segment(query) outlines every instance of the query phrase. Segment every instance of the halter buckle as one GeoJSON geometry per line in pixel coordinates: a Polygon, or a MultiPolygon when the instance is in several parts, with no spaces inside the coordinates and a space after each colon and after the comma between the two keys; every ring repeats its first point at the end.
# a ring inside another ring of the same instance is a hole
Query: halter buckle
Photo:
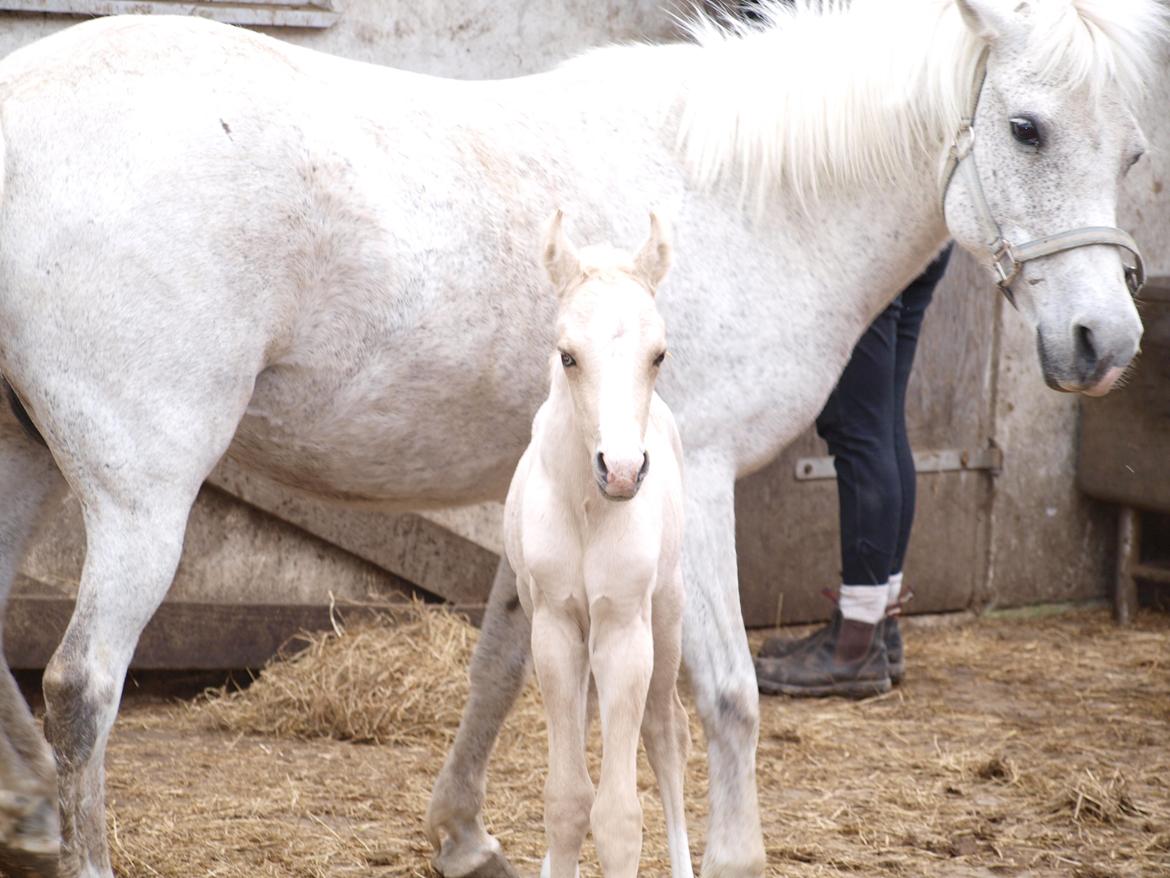
{"type": "Polygon", "coordinates": [[[1011,306],[1017,307],[1013,290],[1010,285],[1017,276],[1022,264],[1016,259],[1010,243],[1001,237],[992,244],[992,265],[998,279],[996,284],[1011,306]]]}
{"type": "Polygon", "coordinates": [[[991,245],[992,266],[998,278],[997,285],[1005,290],[1014,281],[1020,270],[1021,264],[1015,257],[1011,244],[1003,238],[1000,238],[991,245]]]}

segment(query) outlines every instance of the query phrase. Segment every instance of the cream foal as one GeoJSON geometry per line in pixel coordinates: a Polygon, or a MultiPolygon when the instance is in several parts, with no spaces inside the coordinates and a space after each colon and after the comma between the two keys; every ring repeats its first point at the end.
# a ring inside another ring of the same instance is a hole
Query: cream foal
{"type": "Polygon", "coordinates": [[[560,211],[549,228],[543,259],[560,298],[549,396],[535,416],[531,441],[515,472],[506,500],[505,539],[508,558],[517,574],[519,598],[532,623],[532,654],[548,717],[550,766],[545,791],[545,818],[549,849],[542,876],[573,878],[586,832],[591,826],[604,876],[636,876],[641,848],[642,815],[636,785],[637,745],[640,731],[664,801],[673,878],[692,876],[683,802],[683,775],[689,741],[687,719],[676,689],[680,656],[683,592],[680,558],[683,533],[682,448],[673,415],[653,388],[666,352],[664,322],[655,308],[654,291],[669,267],[670,247],[655,216],[651,214],[651,237],[635,257],[602,246],[575,251],[564,235],[560,211]],[[604,752],[596,800],[585,755],[590,671],[598,692],[604,752]]]}

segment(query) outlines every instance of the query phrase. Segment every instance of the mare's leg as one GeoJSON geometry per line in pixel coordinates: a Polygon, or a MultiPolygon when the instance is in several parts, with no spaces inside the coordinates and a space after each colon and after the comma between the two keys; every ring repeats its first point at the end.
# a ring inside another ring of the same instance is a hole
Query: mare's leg
{"type": "Polygon", "coordinates": [[[598,564],[600,575],[592,574],[591,558],[585,570],[590,602],[590,661],[596,685],[601,723],[603,754],[597,796],[590,819],[602,872],[608,878],[633,878],[637,875],[642,839],[642,811],[637,792],[637,749],[654,662],[650,598],[646,584],[652,573],[643,579],[636,570],[620,570],[606,560],[598,564]]]}
{"type": "Polygon", "coordinates": [[[527,674],[532,628],[517,595],[516,576],[505,558],[500,560],[470,670],[470,695],[452,748],[435,783],[426,819],[428,835],[435,850],[434,867],[447,878],[515,878],[516,874],[504,857],[497,840],[485,831],[482,816],[488,760],[502,724],[523,687],[527,674]]]}
{"type": "MultiPolygon", "coordinates": [[[[229,372],[232,351],[219,351],[214,366],[203,369],[188,360],[177,362],[146,344],[156,338],[147,333],[138,342],[136,358],[118,357],[119,369],[103,369],[101,342],[88,339],[91,356],[67,372],[42,365],[29,371],[23,384],[39,390],[31,401],[56,460],[83,508],[87,549],[73,617],[44,674],[45,732],[56,759],[62,842],[60,870],[64,878],[113,878],[105,834],[104,793],[104,755],[128,667],[141,631],[165,595],[179,560],[188,516],[201,484],[228,446],[252,390],[253,378],[237,360],[235,375],[229,372]],[[116,374],[117,389],[108,389],[108,374],[116,374]]],[[[172,339],[157,338],[180,357],[183,349],[172,339]]]]}
{"type": "Polygon", "coordinates": [[[653,598],[652,613],[654,664],[642,727],[642,737],[650,763],[655,773],[663,803],[673,878],[692,878],[693,872],[688,839],[683,789],[690,738],[688,720],[677,690],[677,684],[681,647],[681,627],[683,604],[683,584],[680,570],[676,581],[661,588],[653,598]]]}
{"type": "Polygon", "coordinates": [[[683,631],[683,656],[708,742],[710,816],[702,868],[703,878],[756,878],[763,875],[765,861],[756,790],[755,757],[759,725],[758,688],[740,609],[735,548],[734,499],[734,470],[724,461],[693,453],[686,458],[686,536],[683,561],[686,596],[683,631]]]}
{"type": "MultiPolygon", "coordinates": [[[[60,846],[57,811],[55,769],[47,746],[7,665],[0,669],[0,874],[25,875],[55,875],[60,846]]],[[[27,543],[46,505],[64,490],[64,483],[47,448],[28,437],[12,416],[5,401],[0,397],[0,534],[0,615],[6,603],[27,543]]]]}
{"type": "Polygon", "coordinates": [[[549,768],[545,788],[545,823],[549,847],[543,874],[553,878],[575,878],[582,843],[589,828],[590,808],[594,800],[592,783],[588,771],[583,744],[586,724],[589,677],[589,658],[586,641],[584,608],[572,608],[561,602],[547,601],[535,595],[531,642],[534,667],[539,681],[548,723],[549,747],[549,768]]]}

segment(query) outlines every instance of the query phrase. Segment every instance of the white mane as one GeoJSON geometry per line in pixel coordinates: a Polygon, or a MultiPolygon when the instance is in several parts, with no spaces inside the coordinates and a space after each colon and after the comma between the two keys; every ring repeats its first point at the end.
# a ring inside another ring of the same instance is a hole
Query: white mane
{"type": "MultiPolygon", "coordinates": [[[[768,192],[781,188],[804,205],[821,191],[850,187],[871,179],[901,180],[924,149],[935,153],[956,128],[968,97],[982,43],[966,26],[954,0],[913,0],[892,4],[885,0],[796,0],[793,6],[777,2],[762,7],[763,27],[715,21],[704,16],[686,27],[702,48],[690,73],[678,141],[698,184],[709,186],[735,168],[741,175],[743,191],[760,209],[768,192]]],[[[1136,102],[1149,78],[1166,23],[1156,0],[1035,0],[1032,56],[1041,77],[1098,88],[1114,82],[1128,101],[1136,102]]]]}

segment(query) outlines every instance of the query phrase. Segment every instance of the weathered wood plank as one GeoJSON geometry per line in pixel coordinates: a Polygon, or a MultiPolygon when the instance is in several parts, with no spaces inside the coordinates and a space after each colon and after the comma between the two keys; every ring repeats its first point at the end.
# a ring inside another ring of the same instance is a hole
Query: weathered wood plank
{"type": "MultiPolygon", "coordinates": [[[[162,605],[144,631],[130,667],[137,669],[216,670],[262,667],[291,638],[303,631],[318,631],[332,628],[330,608],[324,605],[240,605],[167,602],[162,605]]],[[[15,596],[10,600],[4,630],[4,652],[11,668],[17,669],[37,669],[45,667],[68,624],[75,602],[64,598],[15,596]]],[[[335,614],[344,622],[353,622],[403,606],[402,600],[380,604],[336,606],[335,614]]],[[[482,616],[483,606],[474,604],[454,607],[477,625],[482,616]]]]}
{"type": "Polygon", "coordinates": [[[208,481],[249,504],[302,529],[412,583],[419,588],[455,603],[481,603],[487,600],[499,557],[488,549],[421,516],[408,513],[391,514],[374,510],[331,506],[298,495],[261,477],[245,471],[229,460],[224,460],[208,481]]]}

